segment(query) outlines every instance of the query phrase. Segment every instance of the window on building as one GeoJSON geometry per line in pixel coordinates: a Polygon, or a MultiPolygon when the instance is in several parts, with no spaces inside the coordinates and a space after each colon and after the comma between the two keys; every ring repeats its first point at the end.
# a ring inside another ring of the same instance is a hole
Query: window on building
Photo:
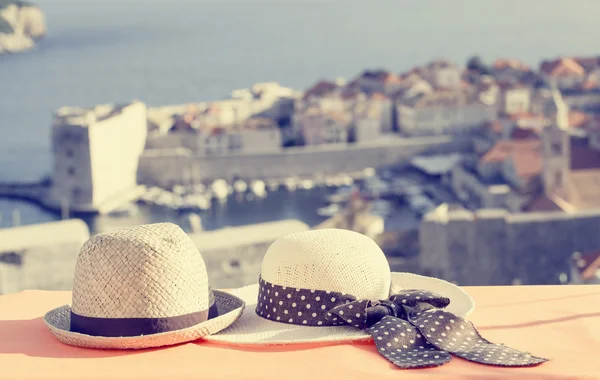
{"type": "Polygon", "coordinates": [[[74,176],[76,172],[75,168],[73,167],[69,167],[67,171],[69,176],[74,176]]]}
{"type": "Polygon", "coordinates": [[[74,187],[72,190],[72,194],[75,199],[79,198],[82,194],[82,192],[81,188],[77,187],[74,187]]]}
{"type": "Polygon", "coordinates": [[[66,156],[69,157],[73,157],[74,154],[72,150],[71,149],[67,149],[66,152],[66,156]]]}
{"type": "Polygon", "coordinates": [[[22,264],[22,257],[24,253],[24,251],[9,251],[5,252],[0,252],[0,263],[3,263],[16,266],[21,266],[22,264]]]}

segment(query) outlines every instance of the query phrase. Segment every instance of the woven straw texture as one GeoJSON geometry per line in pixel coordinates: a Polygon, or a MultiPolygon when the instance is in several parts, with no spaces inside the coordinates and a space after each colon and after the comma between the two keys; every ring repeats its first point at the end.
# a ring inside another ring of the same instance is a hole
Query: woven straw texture
{"type": "MultiPolygon", "coordinates": [[[[208,309],[210,305],[210,291],[205,264],[200,253],[187,234],[173,223],[158,223],[117,230],[113,232],[95,235],[83,245],[77,261],[73,286],[72,311],[85,317],[109,318],[163,318],[180,316],[208,309]]],[[[95,337],[70,331],[70,306],[64,306],[49,312],[45,317],[45,321],[60,341],[77,346],[103,348],[139,348],[178,343],[199,338],[219,331],[235,321],[241,314],[244,304],[240,299],[224,293],[214,293],[220,316],[195,326],[177,331],[136,337],[95,337]]]]}
{"type": "Polygon", "coordinates": [[[73,312],[82,316],[110,318],[154,318],[178,316],[207,309],[209,304],[208,278],[204,261],[192,241],[179,226],[171,223],[159,223],[133,227],[96,235],[89,239],[83,246],[78,257],[73,285],[73,295],[72,304],[73,312]]]}
{"type": "Polygon", "coordinates": [[[265,281],[278,285],[299,288],[341,292],[354,295],[359,298],[374,299],[384,299],[390,292],[390,269],[388,261],[379,246],[371,239],[366,236],[353,231],[337,229],[319,229],[289,234],[275,241],[268,250],[263,259],[261,275],[265,281]]]}
{"type": "MultiPolygon", "coordinates": [[[[272,244],[264,258],[261,276],[268,282],[287,287],[341,292],[354,295],[359,298],[376,300],[385,299],[390,295],[390,290],[395,291],[403,289],[423,289],[448,297],[451,301],[447,311],[464,316],[473,311],[474,305],[472,298],[457,286],[443,280],[407,273],[391,273],[384,254],[374,241],[364,235],[345,230],[331,229],[323,229],[290,234],[279,239],[272,244]]],[[[259,288],[258,283],[230,292],[243,300],[247,304],[244,313],[236,323],[220,333],[206,337],[207,340],[238,345],[262,345],[319,342],[339,342],[368,341],[373,339],[368,333],[349,326],[315,327],[282,323],[265,319],[257,315],[255,311],[258,299],[259,288]]]]}

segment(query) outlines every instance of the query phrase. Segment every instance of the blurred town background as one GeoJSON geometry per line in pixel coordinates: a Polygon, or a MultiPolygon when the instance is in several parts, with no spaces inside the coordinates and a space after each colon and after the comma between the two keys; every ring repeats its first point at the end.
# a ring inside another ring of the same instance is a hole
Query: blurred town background
{"type": "Polygon", "coordinates": [[[527,2],[513,0],[498,2],[429,0],[424,2],[258,1],[39,0],[35,3],[0,0],[0,294],[29,289],[70,289],[78,249],[91,235],[137,224],[167,221],[177,223],[192,237],[205,258],[214,287],[234,287],[256,282],[263,254],[274,239],[290,232],[329,227],[352,229],[374,238],[388,256],[392,269],[439,277],[463,285],[570,284],[600,282],[600,53],[597,49],[597,19],[600,3],[592,0],[527,2]]]}

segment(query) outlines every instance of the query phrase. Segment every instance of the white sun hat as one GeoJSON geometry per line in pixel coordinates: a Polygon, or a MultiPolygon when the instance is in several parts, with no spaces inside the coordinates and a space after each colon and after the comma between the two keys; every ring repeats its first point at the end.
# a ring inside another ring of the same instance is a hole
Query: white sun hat
{"type": "Polygon", "coordinates": [[[199,251],[187,234],[177,225],[170,223],[157,223],[118,230],[93,236],[82,247],[77,260],[73,285],[72,306],[65,305],[50,311],[44,317],[45,323],[58,340],[69,345],[91,348],[116,349],[137,349],[170,345],[196,340],[218,332],[235,322],[243,312],[245,305],[241,299],[228,293],[212,290],[209,285],[205,263],[199,251]]]}
{"type": "Polygon", "coordinates": [[[244,301],[247,307],[238,321],[217,334],[206,337],[207,340],[239,345],[262,345],[319,342],[336,342],[367,341],[373,339],[368,332],[338,320],[330,312],[334,307],[356,300],[386,300],[392,295],[404,289],[417,289],[434,293],[448,299],[450,304],[443,310],[465,317],[474,309],[474,300],[458,286],[439,279],[407,273],[391,273],[387,259],[377,244],[366,236],[352,231],[339,229],[319,229],[289,234],[278,239],[270,246],[263,259],[259,283],[230,291],[244,301]]]}

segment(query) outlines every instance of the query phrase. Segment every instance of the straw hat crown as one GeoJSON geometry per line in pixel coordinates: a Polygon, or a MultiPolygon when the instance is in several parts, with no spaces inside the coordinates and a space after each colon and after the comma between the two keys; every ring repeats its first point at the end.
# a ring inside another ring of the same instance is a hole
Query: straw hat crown
{"type": "Polygon", "coordinates": [[[171,223],[157,223],[118,230],[113,232],[95,235],[84,244],[78,256],[73,286],[72,311],[80,316],[103,318],[166,318],[192,313],[208,309],[211,302],[211,296],[205,264],[196,246],[181,228],[171,223]]]}
{"type": "Polygon", "coordinates": [[[276,240],[269,248],[264,257],[261,270],[261,278],[265,281],[277,285],[289,287],[315,290],[332,291],[349,294],[361,299],[385,299],[390,295],[391,277],[389,264],[383,252],[373,240],[366,236],[353,231],[338,229],[317,229],[290,234],[276,240]]]}

